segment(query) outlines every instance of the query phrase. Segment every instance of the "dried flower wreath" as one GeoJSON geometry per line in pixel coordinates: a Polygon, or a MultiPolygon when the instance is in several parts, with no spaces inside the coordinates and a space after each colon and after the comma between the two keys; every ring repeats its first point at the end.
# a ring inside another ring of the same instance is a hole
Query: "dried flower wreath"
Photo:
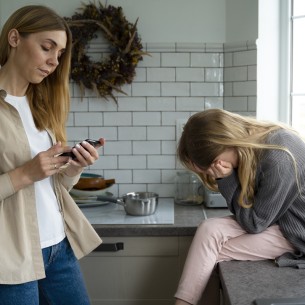
{"type": "Polygon", "coordinates": [[[72,33],[73,38],[73,42],[71,66],[71,78],[79,85],[83,96],[85,87],[94,90],[97,94],[106,99],[109,96],[117,102],[112,90],[125,94],[120,88],[122,85],[131,83],[135,75],[135,69],[138,63],[146,53],[142,51],[143,47],[139,36],[137,32],[137,20],[134,25],[127,21],[124,15],[121,7],[116,7],[109,5],[102,5],[100,2],[98,7],[94,3],[90,3],[79,9],[80,13],[76,13],[70,18],[65,18],[72,33]],[[105,38],[110,43],[110,53],[108,57],[100,62],[94,62],[86,53],[90,41],[97,36],[98,31],[102,32],[105,38]]]}

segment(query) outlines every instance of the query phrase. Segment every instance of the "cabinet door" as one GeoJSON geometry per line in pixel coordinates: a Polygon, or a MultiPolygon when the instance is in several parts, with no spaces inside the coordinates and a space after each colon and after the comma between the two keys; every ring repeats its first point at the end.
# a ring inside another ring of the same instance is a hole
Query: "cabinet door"
{"type": "Polygon", "coordinates": [[[126,237],[122,238],[103,238],[104,243],[124,243],[124,249],[114,252],[94,252],[81,260],[81,266],[85,279],[91,300],[92,305],[172,305],[174,301],[173,296],[176,290],[185,258],[185,254],[192,238],[182,239],[179,244],[179,237],[126,237]]]}

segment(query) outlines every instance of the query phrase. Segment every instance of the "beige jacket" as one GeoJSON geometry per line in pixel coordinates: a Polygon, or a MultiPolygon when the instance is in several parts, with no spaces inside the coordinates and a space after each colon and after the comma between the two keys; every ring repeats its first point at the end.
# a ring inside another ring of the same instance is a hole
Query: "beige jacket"
{"type": "MultiPolygon", "coordinates": [[[[17,110],[12,106],[4,101],[1,95],[2,91],[0,89],[0,284],[16,284],[44,278],[45,274],[40,242],[35,200],[34,185],[31,185],[17,192],[13,188],[8,172],[30,160],[31,156],[29,144],[21,119],[17,110]]],[[[101,240],[91,225],[70,196],[69,191],[78,180],[79,176],[73,177],[69,177],[62,172],[53,176],[56,195],[58,199],[60,210],[64,219],[66,235],[77,258],[80,258],[89,253],[101,243],[101,240]]],[[[55,143],[54,135],[48,131],[53,143],[55,143]]]]}

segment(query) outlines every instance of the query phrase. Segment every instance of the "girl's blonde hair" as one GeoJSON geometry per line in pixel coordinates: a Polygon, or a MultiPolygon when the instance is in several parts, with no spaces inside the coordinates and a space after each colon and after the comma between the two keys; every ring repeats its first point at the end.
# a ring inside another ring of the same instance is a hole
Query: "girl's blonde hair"
{"type": "MultiPolygon", "coordinates": [[[[239,204],[244,207],[249,207],[254,203],[255,181],[259,156],[263,149],[279,149],[287,152],[293,160],[295,165],[294,158],[287,148],[274,145],[265,144],[266,137],[272,132],[282,128],[288,129],[288,127],[278,124],[259,121],[249,117],[245,117],[220,109],[210,109],[195,114],[191,116],[184,128],[183,132],[178,145],[177,152],[178,157],[184,166],[194,171],[193,164],[202,169],[208,169],[215,159],[228,148],[235,148],[238,155],[238,175],[241,187],[241,191],[239,199],[239,204]]],[[[214,178],[203,173],[197,173],[201,178],[205,185],[211,190],[218,191],[217,184],[214,178]]]]}
{"type": "Polygon", "coordinates": [[[72,36],[69,28],[65,20],[54,11],[47,7],[39,5],[30,5],[21,8],[14,12],[9,18],[4,25],[0,37],[0,66],[4,66],[8,59],[10,54],[11,48],[8,42],[8,35],[11,29],[16,29],[22,37],[26,37],[31,34],[46,31],[65,31],[67,36],[67,42],[64,53],[60,56],[59,64],[54,72],[38,84],[30,84],[26,92],[36,127],[40,130],[49,129],[53,131],[57,140],[66,142],[66,131],[65,126],[70,106],[69,83],[69,77],[71,56],[72,40],[72,36]]]}

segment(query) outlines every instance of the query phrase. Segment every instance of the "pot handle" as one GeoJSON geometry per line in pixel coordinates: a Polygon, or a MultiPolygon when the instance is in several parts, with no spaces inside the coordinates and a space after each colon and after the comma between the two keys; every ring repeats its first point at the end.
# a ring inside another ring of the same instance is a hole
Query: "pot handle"
{"type": "Polygon", "coordinates": [[[120,198],[118,198],[110,196],[99,195],[95,198],[99,201],[106,201],[118,204],[124,206],[125,206],[124,200],[123,202],[120,198]]]}

